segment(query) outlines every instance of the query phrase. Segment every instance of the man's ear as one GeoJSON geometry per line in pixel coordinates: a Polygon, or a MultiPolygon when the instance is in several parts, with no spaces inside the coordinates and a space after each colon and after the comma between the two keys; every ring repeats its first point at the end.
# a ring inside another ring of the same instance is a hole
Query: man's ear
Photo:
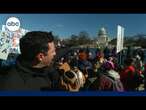
{"type": "Polygon", "coordinates": [[[37,56],[37,58],[40,62],[41,61],[44,59],[44,54],[43,53],[39,53],[37,56]]]}

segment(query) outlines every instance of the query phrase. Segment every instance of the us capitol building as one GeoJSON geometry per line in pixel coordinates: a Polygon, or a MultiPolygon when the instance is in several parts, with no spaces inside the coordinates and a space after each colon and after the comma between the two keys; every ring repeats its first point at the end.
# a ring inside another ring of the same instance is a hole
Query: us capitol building
{"type": "Polygon", "coordinates": [[[97,40],[97,44],[101,47],[109,46],[108,45],[108,41],[109,41],[107,32],[105,28],[103,26],[98,32],[97,40]]]}

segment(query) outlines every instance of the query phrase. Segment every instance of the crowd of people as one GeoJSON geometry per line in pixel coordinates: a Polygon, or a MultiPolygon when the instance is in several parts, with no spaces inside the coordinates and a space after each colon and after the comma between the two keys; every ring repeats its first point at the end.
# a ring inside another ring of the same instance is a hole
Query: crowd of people
{"type": "Polygon", "coordinates": [[[52,91],[50,90],[59,91],[101,91],[116,91],[120,92],[127,91],[140,91],[140,86],[144,84],[143,91],[146,86],[145,76],[146,70],[146,66],[144,60],[144,51],[141,49],[137,49],[133,51],[129,48],[126,51],[124,50],[119,54],[116,53],[116,48],[109,49],[108,47],[104,48],[105,49],[96,48],[93,56],[93,52],[88,48],[84,48],[70,49],[65,54],[65,51],[62,51],[63,55],[60,57],[56,57],[60,54],[59,52],[61,48],[56,48],[53,36],[51,32],[32,31],[28,33],[20,39],[20,48],[21,54],[16,57],[12,57],[16,59],[11,66],[4,67],[1,62],[0,85],[0,90],[41,90],[41,91],[45,90],[52,91]],[[119,56],[122,56],[120,60],[119,62],[119,56]]]}

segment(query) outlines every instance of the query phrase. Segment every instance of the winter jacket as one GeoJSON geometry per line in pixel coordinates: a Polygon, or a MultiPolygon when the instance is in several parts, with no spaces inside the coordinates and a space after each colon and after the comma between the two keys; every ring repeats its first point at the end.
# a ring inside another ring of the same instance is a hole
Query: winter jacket
{"type": "Polygon", "coordinates": [[[58,78],[59,78],[58,74],[47,68],[39,69],[29,67],[27,63],[22,61],[18,60],[15,67],[8,71],[8,74],[4,75],[0,80],[0,90],[33,90],[37,91],[44,90],[50,90],[57,89],[57,84],[59,80],[58,78]]]}

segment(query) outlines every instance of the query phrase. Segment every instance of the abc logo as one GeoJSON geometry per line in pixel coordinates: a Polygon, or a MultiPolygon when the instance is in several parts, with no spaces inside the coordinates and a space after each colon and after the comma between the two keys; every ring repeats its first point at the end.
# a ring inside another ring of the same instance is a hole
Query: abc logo
{"type": "Polygon", "coordinates": [[[18,18],[14,17],[10,17],[6,22],[6,26],[9,31],[15,31],[19,30],[20,26],[20,22],[18,18]]]}
{"type": "Polygon", "coordinates": [[[19,26],[19,22],[15,22],[17,23],[10,21],[12,22],[8,22],[7,25],[8,26],[19,26]]]}

